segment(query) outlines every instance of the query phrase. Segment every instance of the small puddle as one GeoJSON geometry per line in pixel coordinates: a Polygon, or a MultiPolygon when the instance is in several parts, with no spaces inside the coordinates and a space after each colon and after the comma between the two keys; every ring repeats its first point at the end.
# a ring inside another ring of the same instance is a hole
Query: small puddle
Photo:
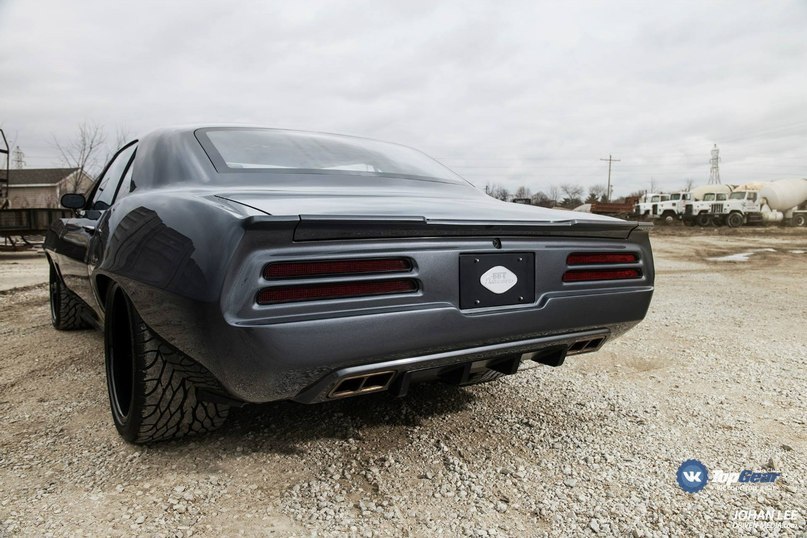
{"type": "Polygon", "coordinates": [[[750,258],[750,257],[756,253],[763,252],[777,252],[777,250],[772,248],[765,248],[761,249],[756,249],[751,251],[738,253],[719,257],[710,257],[705,259],[709,261],[724,262],[747,262],[750,258]]]}

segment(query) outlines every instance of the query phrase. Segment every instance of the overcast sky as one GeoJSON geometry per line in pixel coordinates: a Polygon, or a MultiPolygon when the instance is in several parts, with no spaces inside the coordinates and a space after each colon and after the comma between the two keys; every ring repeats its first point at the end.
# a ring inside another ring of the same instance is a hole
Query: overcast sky
{"type": "Polygon", "coordinates": [[[522,183],[536,192],[562,183],[605,184],[608,164],[598,159],[614,155],[613,181],[616,195],[649,187],[651,179],[667,190],[679,188],[691,177],[697,185],[708,181],[710,148],[718,143],[723,183],[807,176],[807,1],[657,2],[419,1],[281,2],[138,2],[0,0],[0,127],[23,149],[28,167],[58,166],[54,137],[67,142],[84,120],[104,126],[111,141],[120,129],[134,136],[168,124],[235,122],[353,134],[402,143],[428,152],[477,185],[500,183],[513,190],[522,183]]]}

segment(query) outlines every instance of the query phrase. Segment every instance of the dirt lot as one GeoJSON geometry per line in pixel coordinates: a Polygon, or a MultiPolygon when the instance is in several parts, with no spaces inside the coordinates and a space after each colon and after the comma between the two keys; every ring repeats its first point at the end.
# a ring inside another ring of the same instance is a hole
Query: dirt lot
{"type": "Polygon", "coordinates": [[[0,292],[40,284],[48,281],[48,268],[44,254],[40,251],[22,251],[18,252],[0,252],[0,292]]]}
{"type": "Polygon", "coordinates": [[[562,368],[541,367],[486,385],[464,389],[435,385],[421,385],[400,401],[383,395],[314,406],[281,403],[235,409],[228,424],[213,436],[140,448],[122,442],[111,423],[104,383],[102,337],[95,332],[57,332],[50,327],[46,285],[30,286],[29,276],[47,277],[43,259],[0,257],[0,280],[15,272],[24,288],[0,293],[0,534],[52,535],[375,535],[518,536],[595,534],[644,536],[769,534],[773,528],[734,519],[738,510],[774,510],[771,517],[789,517],[781,535],[804,535],[807,499],[807,230],[694,230],[680,228],[653,232],[658,274],[656,295],[646,322],[599,353],[570,358],[562,368]],[[709,485],[699,494],[686,494],[676,485],[675,472],[683,460],[697,458],[713,472],[772,469],[783,474],[775,484],[709,485]]]}

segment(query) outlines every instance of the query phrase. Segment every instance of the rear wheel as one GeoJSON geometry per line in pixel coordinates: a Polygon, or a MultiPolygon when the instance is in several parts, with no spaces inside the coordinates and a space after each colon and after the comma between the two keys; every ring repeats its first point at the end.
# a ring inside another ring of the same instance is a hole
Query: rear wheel
{"type": "Polygon", "coordinates": [[[89,326],[81,317],[82,310],[84,309],[84,304],[81,299],[66,287],[59,276],[53,264],[50,265],[49,288],[50,309],[52,325],[59,330],[75,330],[88,328],[89,326]]]}
{"type": "Polygon", "coordinates": [[[703,213],[696,216],[695,222],[700,226],[703,227],[709,226],[711,223],[711,219],[708,214],[703,213]]]}
{"type": "Polygon", "coordinates": [[[793,217],[792,221],[794,226],[801,227],[807,226],[807,215],[802,214],[798,214],[793,217]]]}
{"type": "Polygon", "coordinates": [[[121,436],[131,443],[143,443],[173,439],[211,431],[222,425],[227,417],[228,405],[198,399],[198,389],[208,389],[214,392],[221,391],[218,382],[206,369],[165,342],[146,325],[120,287],[114,284],[109,291],[106,303],[105,336],[105,349],[107,384],[114,423],[121,436]]]}
{"type": "Polygon", "coordinates": [[[744,222],[743,216],[739,213],[730,213],[726,219],[726,223],[728,226],[733,228],[743,226],[744,222]]]}

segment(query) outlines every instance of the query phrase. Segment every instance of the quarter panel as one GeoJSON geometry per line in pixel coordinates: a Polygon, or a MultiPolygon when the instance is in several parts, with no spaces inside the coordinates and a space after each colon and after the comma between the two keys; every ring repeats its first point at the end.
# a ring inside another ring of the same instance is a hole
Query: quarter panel
{"type": "Polygon", "coordinates": [[[103,255],[93,275],[103,274],[120,283],[131,298],[143,319],[157,330],[166,323],[175,324],[177,317],[188,317],[177,313],[185,307],[195,309],[194,303],[218,303],[224,277],[233,251],[243,235],[243,229],[240,224],[246,214],[238,208],[203,192],[178,189],[174,190],[154,190],[128,196],[108,210],[109,216],[102,230],[103,255]],[[152,290],[159,290],[171,298],[158,304],[151,300],[152,290]]]}

